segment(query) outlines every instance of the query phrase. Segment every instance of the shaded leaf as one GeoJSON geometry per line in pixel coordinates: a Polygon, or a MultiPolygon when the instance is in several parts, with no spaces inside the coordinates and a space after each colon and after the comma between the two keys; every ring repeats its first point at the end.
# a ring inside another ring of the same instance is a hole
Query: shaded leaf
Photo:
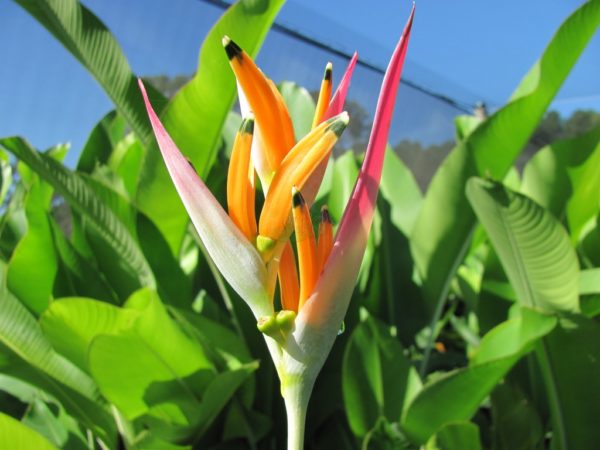
{"type": "Polygon", "coordinates": [[[424,443],[443,426],[449,423],[470,419],[482,401],[493,389],[500,380],[521,357],[531,350],[536,341],[551,331],[557,323],[556,318],[537,313],[532,310],[522,309],[521,315],[500,324],[483,337],[479,348],[466,368],[454,370],[445,374],[425,385],[409,406],[401,422],[402,427],[414,443],[424,443]]]}

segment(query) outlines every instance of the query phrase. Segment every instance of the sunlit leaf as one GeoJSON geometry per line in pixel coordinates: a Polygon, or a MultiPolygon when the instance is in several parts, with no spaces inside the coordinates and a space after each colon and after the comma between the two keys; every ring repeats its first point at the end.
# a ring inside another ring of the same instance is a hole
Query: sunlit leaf
{"type": "Polygon", "coordinates": [[[579,266],[576,255],[566,232],[554,216],[527,197],[509,190],[499,183],[474,178],[468,181],[467,195],[480,221],[485,228],[521,304],[533,308],[539,308],[551,311],[579,311],[579,306],[579,266]]]}

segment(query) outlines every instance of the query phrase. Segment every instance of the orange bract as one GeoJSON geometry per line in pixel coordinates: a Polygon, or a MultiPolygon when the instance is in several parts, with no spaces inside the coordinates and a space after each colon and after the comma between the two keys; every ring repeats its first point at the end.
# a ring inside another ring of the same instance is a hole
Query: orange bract
{"type": "Polygon", "coordinates": [[[312,124],[312,128],[315,128],[322,120],[329,105],[331,99],[332,87],[332,63],[327,63],[323,79],[321,85],[318,99],[312,124]]]}
{"type": "Polygon", "coordinates": [[[255,199],[254,170],[251,159],[251,151],[254,121],[251,117],[243,120],[234,142],[228,171],[227,184],[227,196],[228,212],[231,219],[247,238],[250,242],[254,242],[257,232],[257,227],[254,207],[255,199]]]}
{"type": "Polygon", "coordinates": [[[267,157],[271,172],[276,170],[287,153],[294,146],[294,134],[291,119],[279,92],[269,79],[268,80],[247,54],[236,44],[226,36],[222,40],[231,65],[237,80],[244,92],[256,118],[257,123],[260,124],[267,157]]]}
{"type": "Polygon", "coordinates": [[[295,231],[298,257],[300,288],[298,307],[299,310],[312,291],[318,277],[316,242],[309,209],[301,193],[294,187],[292,188],[293,202],[293,207],[292,212],[295,231]]]}

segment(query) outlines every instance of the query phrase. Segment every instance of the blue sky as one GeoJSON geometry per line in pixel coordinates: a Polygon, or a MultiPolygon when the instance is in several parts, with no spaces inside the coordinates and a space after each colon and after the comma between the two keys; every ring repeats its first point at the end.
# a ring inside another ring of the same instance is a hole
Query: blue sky
{"type": "MultiPolygon", "coordinates": [[[[405,71],[406,77],[440,93],[467,103],[484,100],[492,107],[500,106],[541,53],[557,27],[583,1],[567,0],[505,0],[501,2],[419,0],[405,71]]],[[[92,78],[52,37],[15,3],[4,1],[0,3],[0,93],[0,136],[21,134],[41,149],[57,142],[72,141],[74,154],[78,152],[91,128],[111,107],[110,102],[92,78]]],[[[101,18],[113,32],[122,46],[134,71],[140,75],[167,74],[189,74],[195,70],[198,50],[203,35],[221,11],[198,0],[83,0],[85,4],[101,18]]],[[[356,49],[365,61],[384,67],[412,5],[409,0],[330,0],[288,0],[276,21],[348,53],[356,49]]],[[[452,137],[451,117],[458,112],[418,95],[405,87],[400,90],[400,105],[396,114],[396,136],[436,142],[452,137]]],[[[554,106],[566,115],[576,108],[600,109],[600,37],[597,33],[558,96],[554,106]]],[[[271,32],[258,60],[264,70],[277,81],[286,78],[296,78],[310,89],[317,86],[328,55],[314,50],[296,49],[303,57],[287,64],[280,63],[287,50],[285,37],[271,32]]],[[[350,94],[370,108],[374,106],[379,80],[364,71],[357,75],[350,94]]],[[[335,68],[343,67],[344,61],[334,59],[335,68]]]]}

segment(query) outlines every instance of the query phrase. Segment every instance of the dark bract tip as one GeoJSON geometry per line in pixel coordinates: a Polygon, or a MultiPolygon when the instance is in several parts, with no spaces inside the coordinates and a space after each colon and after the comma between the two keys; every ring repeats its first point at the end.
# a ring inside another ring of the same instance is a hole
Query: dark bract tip
{"type": "Polygon", "coordinates": [[[324,80],[329,81],[333,80],[332,79],[332,65],[330,64],[329,63],[326,67],[324,75],[324,80]]]}
{"type": "Polygon", "coordinates": [[[227,55],[230,60],[234,58],[235,57],[239,58],[242,53],[242,49],[232,40],[227,36],[226,35],[223,39],[223,44],[227,55]]]}
{"type": "Polygon", "coordinates": [[[293,206],[294,208],[303,206],[305,203],[305,201],[300,191],[294,187],[292,188],[293,200],[293,206]]]}
{"type": "Polygon", "coordinates": [[[248,117],[243,120],[240,127],[240,133],[245,134],[253,134],[254,130],[254,118],[250,117],[248,117]]]}
{"type": "Polygon", "coordinates": [[[326,205],[324,205],[321,210],[321,222],[324,223],[331,223],[331,218],[328,209],[326,205]]]}

